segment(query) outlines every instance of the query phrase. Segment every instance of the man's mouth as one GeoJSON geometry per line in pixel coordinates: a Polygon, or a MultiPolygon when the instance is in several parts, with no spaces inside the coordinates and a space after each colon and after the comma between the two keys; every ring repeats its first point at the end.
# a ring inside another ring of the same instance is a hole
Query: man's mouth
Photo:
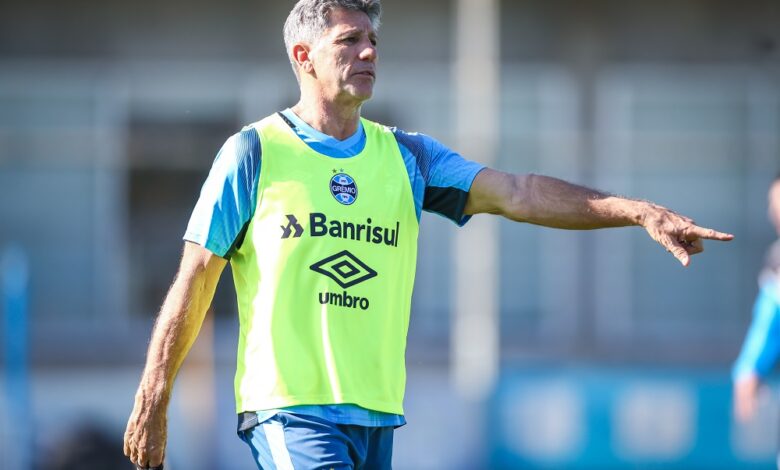
{"type": "Polygon", "coordinates": [[[366,71],[360,71],[353,74],[355,75],[364,76],[368,76],[375,79],[375,72],[368,70],[364,70],[366,71]]]}

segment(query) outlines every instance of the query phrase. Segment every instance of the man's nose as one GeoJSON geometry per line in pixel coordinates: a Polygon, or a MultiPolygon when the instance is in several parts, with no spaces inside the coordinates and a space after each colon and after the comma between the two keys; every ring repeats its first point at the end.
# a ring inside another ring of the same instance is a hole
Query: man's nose
{"type": "Polygon", "coordinates": [[[375,46],[369,42],[367,42],[362,49],[359,56],[361,60],[371,61],[372,62],[376,61],[377,57],[377,50],[375,46]]]}

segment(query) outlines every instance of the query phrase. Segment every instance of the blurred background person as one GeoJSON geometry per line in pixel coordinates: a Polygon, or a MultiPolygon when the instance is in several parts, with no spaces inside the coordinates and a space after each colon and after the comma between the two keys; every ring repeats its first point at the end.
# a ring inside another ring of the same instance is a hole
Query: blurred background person
{"type": "MultiPolygon", "coordinates": [[[[759,291],[754,304],[752,322],[745,338],[740,354],[733,367],[733,397],[734,413],[738,420],[745,422],[753,418],[758,407],[762,386],[767,376],[773,368],[780,352],[780,238],[771,245],[766,254],[764,267],[760,272],[758,280],[759,291]]],[[[780,175],[777,175],[768,192],[768,218],[775,228],[777,235],[780,236],[780,175]]]]}

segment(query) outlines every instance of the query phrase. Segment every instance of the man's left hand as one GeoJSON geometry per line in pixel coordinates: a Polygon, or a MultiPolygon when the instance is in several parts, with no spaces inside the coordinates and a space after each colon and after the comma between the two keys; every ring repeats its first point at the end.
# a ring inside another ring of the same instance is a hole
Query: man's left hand
{"type": "Polygon", "coordinates": [[[690,256],[704,251],[702,239],[709,239],[721,241],[730,241],[735,237],[731,234],[722,232],[698,226],[692,219],[678,214],[666,208],[650,203],[642,219],[642,225],[651,237],[675,256],[683,266],[688,266],[690,262],[690,256]]]}

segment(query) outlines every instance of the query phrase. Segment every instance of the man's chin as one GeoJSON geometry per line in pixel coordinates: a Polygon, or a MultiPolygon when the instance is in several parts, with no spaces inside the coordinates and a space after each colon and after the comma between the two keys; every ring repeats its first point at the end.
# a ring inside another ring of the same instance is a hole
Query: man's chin
{"type": "Polygon", "coordinates": [[[358,95],[355,97],[361,101],[366,101],[372,98],[373,94],[372,90],[371,92],[366,93],[361,95],[358,95]]]}
{"type": "Polygon", "coordinates": [[[347,93],[356,101],[363,102],[369,100],[373,95],[373,89],[367,89],[369,90],[361,89],[352,89],[347,93]]]}

